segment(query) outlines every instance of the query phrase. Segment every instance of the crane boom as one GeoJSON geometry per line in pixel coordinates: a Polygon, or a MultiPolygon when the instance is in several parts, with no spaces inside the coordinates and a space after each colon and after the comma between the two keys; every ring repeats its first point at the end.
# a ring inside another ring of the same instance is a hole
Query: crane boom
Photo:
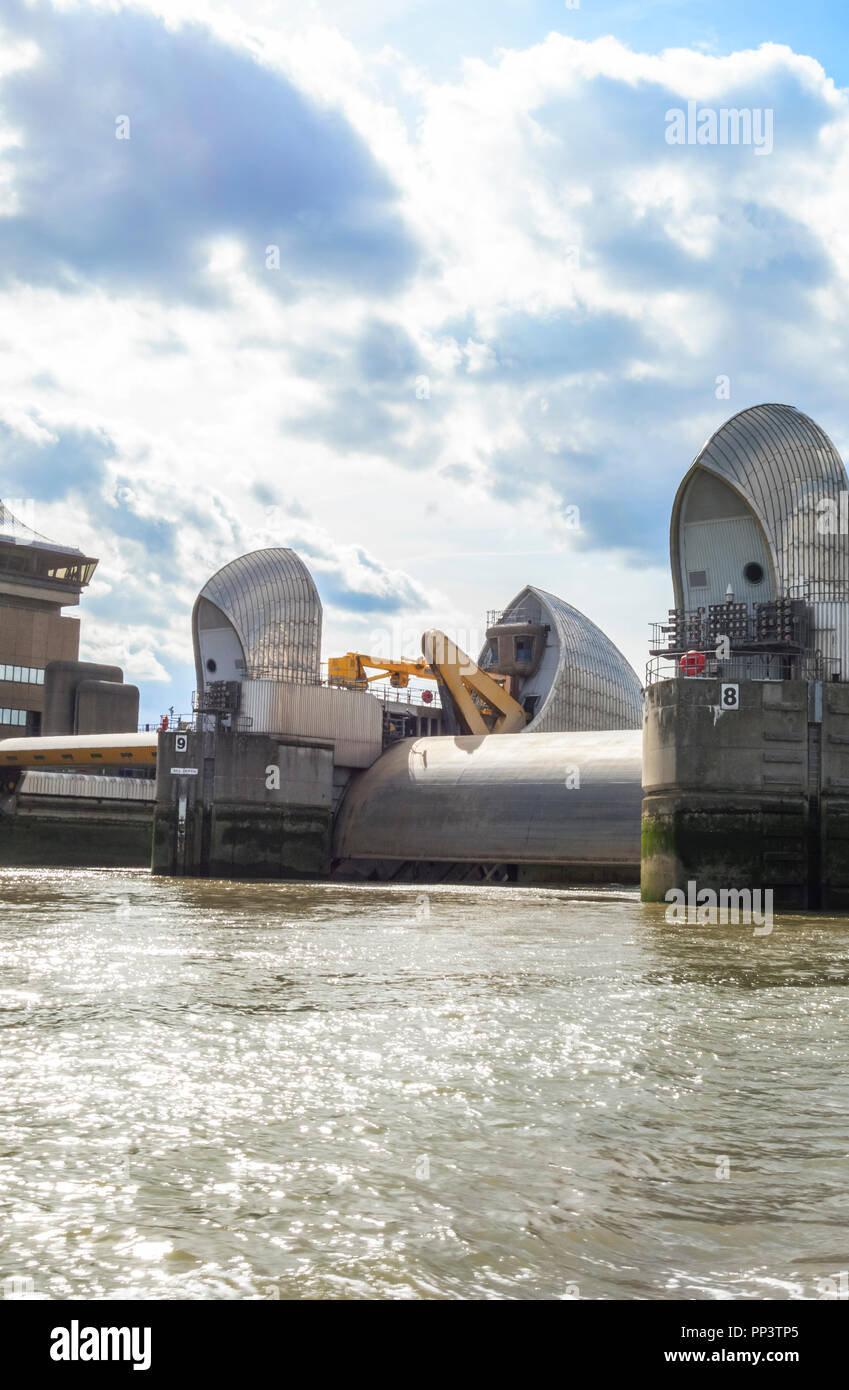
{"type": "Polygon", "coordinates": [[[447,695],[456,718],[465,733],[478,734],[518,732],[526,726],[528,715],[519,702],[512,697],[499,682],[481,668],[443,633],[437,630],[428,630],[422,636],[422,651],[441,688],[447,695]]]}
{"type": "Polygon", "coordinates": [[[328,682],[356,689],[365,689],[369,683],[389,677],[392,685],[397,688],[406,688],[411,676],[421,679],[436,679],[434,674],[423,659],[411,661],[380,658],[361,653],[349,652],[342,657],[328,659],[328,682]],[[373,675],[367,674],[368,670],[376,671],[373,675]]]}
{"type": "Polygon", "coordinates": [[[406,688],[411,676],[436,682],[443,696],[443,707],[461,733],[481,734],[517,732],[526,726],[528,715],[519,702],[510,695],[499,679],[484,671],[444,633],[438,630],[428,630],[422,637],[423,658],[415,661],[386,659],[354,652],[328,660],[328,683],[365,691],[369,684],[388,677],[393,687],[406,688]]]}

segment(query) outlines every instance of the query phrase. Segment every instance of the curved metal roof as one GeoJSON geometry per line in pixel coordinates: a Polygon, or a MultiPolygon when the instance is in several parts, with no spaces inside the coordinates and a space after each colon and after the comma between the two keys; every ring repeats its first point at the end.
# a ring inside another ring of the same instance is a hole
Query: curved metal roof
{"type": "MultiPolygon", "coordinates": [[[[230,562],[214,574],[203,587],[194,606],[192,622],[196,653],[198,649],[198,610],[204,599],[218,608],[236,632],[244,654],[246,678],[268,678],[295,683],[314,683],[320,679],[320,657],[322,605],[310,573],[298,555],[289,548],[269,548],[248,553],[230,562]]],[[[204,676],[199,670],[199,689],[204,676]]]]}
{"type": "Polygon", "coordinates": [[[333,853],[336,860],[447,861],[638,865],[640,856],[642,733],[638,729],[607,732],[435,737],[403,741],[393,746],[350,784],[336,820],[333,853]]]}
{"type": "Polygon", "coordinates": [[[679,487],[672,509],[670,544],[676,604],[682,603],[680,540],[681,510],[688,487],[696,470],[703,469],[722,479],[745,500],[762,528],[771,559],[778,591],[816,598],[849,598],[849,547],[844,536],[822,531],[817,507],[827,498],[835,502],[848,485],[845,467],[833,443],[814,421],[793,407],[781,404],[763,404],[745,409],[727,420],[705,443],[679,487]]]}
{"type": "MultiPolygon", "coordinates": [[[[503,611],[501,622],[516,622],[524,615],[551,628],[541,667],[520,685],[520,699],[535,694],[540,698],[534,716],[523,732],[586,731],[642,728],[642,685],[636,673],[612,641],[584,614],[556,596],[533,586],[526,586],[503,611]]],[[[481,654],[480,665],[492,664],[487,646],[481,654]]]]}

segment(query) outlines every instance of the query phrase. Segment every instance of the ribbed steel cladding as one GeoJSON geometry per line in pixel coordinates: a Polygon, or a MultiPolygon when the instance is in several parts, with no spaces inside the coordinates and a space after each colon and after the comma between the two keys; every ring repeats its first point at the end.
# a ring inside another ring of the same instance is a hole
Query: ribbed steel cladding
{"type": "Polygon", "coordinates": [[[249,671],[274,673],[278,679],[309,683],[318,679],[321,630],[321,603],[309,573],[295,552],[281,548],[255,552],[237,559],[210,578],[202,593],[218,606],[234,624],[242,642],[249,671]]]}
{"type": "MultiPolygon", "coordinates": [[[[830,632],[835,632],[835,655],[849,673],[849,638],[839,605],[849,599],[849,545],[846,537],[832,531],[822,533],[818,528],[817,503],[827,498],[836,501],[849,485],[842,459],[825,433],[810,418],[786,405],[769,404],[746,409],[723,424],[704,446],[693,462],[725,480],[743,496],[762,526],[772,558],[778,593],[802,596],[817,604],[814,646],[828,645],[830,632]]],[[[682,483],[673,509],[672,530],[673,570],[677,563],[676,552],[681,503],[686,489],[682,483]]]]}

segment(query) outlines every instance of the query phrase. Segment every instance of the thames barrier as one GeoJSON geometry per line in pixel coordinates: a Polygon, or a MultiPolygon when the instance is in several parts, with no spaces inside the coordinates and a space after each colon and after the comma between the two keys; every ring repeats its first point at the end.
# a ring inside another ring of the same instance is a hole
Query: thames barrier
{"type": "Polygon", "coordinates": [[[62,605],[77,600],[98,561],[27,532],[6,511],[0,543],[0,600],[18,625],[4,673],[0,853],[5,864],[72,863],[150,865],[155,875],[537,885],[640,882],[644,901],[661,901],[695,881],[704,891],[769,889],[782,909],[835,909],[849,903],[849,561],[841,526],[848,491],[845,467],[830,440],[810,418],[788,405],[760,405],[738,412],[711,436],[685,474],[671,506],[670,551],[674,607],[655,627],[644,682],[593,621],[563,599],[529,584],[487,619],[485,646],[473,658],[439,630],[425,632],[418,658],[349,652],[322,665],[322,603],[312,575],[298,554],[281,546],[239,556],[212,576],[197,596],[191,622],[196,681],[191,718],[139,732],[137,689],[124,685],[121,668],[78,661],[78,621],[61,617],[62,605]]]}

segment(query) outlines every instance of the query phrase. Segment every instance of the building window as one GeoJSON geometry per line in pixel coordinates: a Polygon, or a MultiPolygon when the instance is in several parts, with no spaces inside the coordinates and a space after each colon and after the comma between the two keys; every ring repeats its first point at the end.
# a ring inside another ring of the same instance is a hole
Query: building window
{"type": "Polygon", "coordinates": [[[0,664],[0,681],[16,682],[28,684],[44,684],[44,670],[40,668],[29,668],[4,664],[0,664]]]}
{"type": "Polygon", "coordinates": [[[23,710],[6,708],[0,708],[0,725],[25,726],[27,721],[27,711],[23,710]]]}
{"type": "Polygon", "coordinates": [[[689,571],[689,584],[691,588],[707,588],[707,576],[706,571],[689,571]]]}
{"type": "Polygon", "coordinates": [[[532,642],[530,638],[518,637],[515,640],[515,659],[516,663],[525,662],[530,663],[532,659],[532,642]]]}

